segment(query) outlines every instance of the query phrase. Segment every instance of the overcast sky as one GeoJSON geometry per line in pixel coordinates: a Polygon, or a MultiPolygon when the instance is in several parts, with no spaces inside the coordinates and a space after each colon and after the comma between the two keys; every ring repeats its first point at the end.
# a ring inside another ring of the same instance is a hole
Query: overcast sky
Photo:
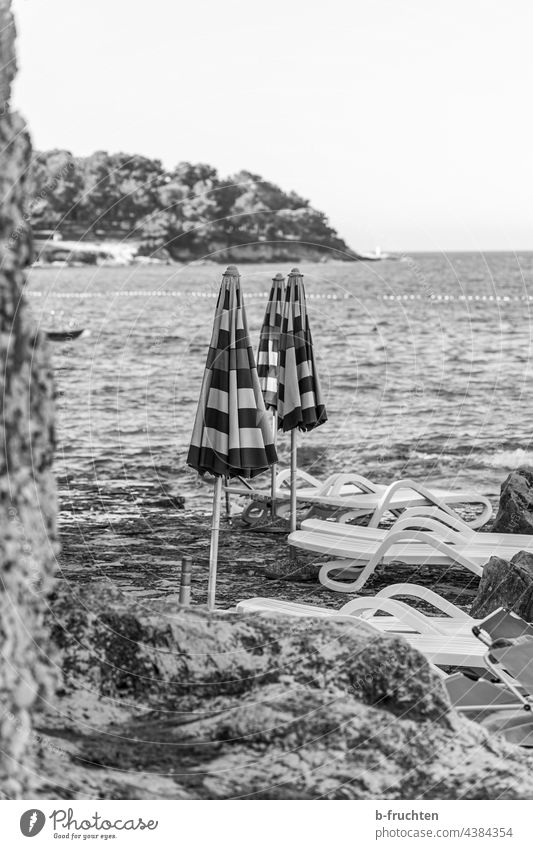
{"type": "Polygon", "coordinates": [[[100,149],[140,153],[161,159],[169,167],[182,160],[210,162],[225,176],[244,168],[302,194],[323,210],[350,245],[358,249],[428,250],[533,249],[533,3],[529,0],[294,0],[193,0],[189,3],[158,0],[15,0],[19,37],[19,73],[14,102],[28,119],[37,148],[65,148],[80,156],[100,149]]]}

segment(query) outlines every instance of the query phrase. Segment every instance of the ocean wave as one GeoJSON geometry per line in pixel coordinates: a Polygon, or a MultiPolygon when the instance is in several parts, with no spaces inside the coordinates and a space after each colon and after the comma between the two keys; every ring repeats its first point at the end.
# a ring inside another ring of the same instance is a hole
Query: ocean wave
{"type": "Polygon", "coordinates": [[[487,466],[497,468],[505,468],[514,469],[522,465],[529,465],[533,466],[533,452],[519,448],[512,451],[508,450],[499,451],[494,454],[484,458],[487,466]]]}

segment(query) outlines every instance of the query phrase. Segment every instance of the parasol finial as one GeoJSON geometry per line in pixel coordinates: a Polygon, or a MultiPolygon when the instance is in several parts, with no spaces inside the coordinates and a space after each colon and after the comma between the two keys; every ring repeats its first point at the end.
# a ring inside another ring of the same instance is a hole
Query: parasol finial
{"type": "Polygon", "coordinates": [[[240,275],[238,270],[236,266],[234,265],[229,265],[224,273],[224,276],[234,276],[239,277],[240,275]]]}

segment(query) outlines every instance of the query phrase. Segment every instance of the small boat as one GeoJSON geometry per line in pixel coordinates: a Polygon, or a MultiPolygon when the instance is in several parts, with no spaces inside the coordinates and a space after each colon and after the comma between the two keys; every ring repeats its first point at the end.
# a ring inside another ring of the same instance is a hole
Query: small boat
{"type": "Polygon", "coordinates": [[[80,329],[71,330],[63,331],[53,331],[55,330],[46,331],[46,335],[48,339],[52,341],[57,342],[71,341],[81,336],[84,331],[84,327],[80,329]]]}
{"type": "Polygon", "coordinates": [[[389,254],[385,252],[382,252],[381,247],[377,246],[374,253],[358,253],[359,259],[369,261],[378,261],[391,258],[389,254]]]}

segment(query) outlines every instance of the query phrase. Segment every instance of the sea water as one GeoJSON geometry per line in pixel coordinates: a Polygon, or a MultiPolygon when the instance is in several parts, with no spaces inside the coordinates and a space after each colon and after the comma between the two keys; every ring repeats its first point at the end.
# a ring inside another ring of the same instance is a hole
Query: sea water
{"type": "MultiPolygon", "coordinates": [[[[329,421],[315,431],[299,436],[300,464],[321,478],[330,471],[353,470],[383,482],[401,476],[494,494],[510,469],[533,460],[531,440],[532,402],[533,254],[401,254],[397,259],[378,262],[302,264],[316,359],[329,421]]],[[[211,490],[200,484],[185,462],[203,372],[223,265],[169,266],[32,268],[26,291],[42,330],[86,329],[77,341],[51,344],[58,396],[56,472],[60,480],[70,480],[73,496],[89,483],[93,492],[139,490],[185,495],[189,507],[208,508],[211,490]]],[[[240,270],[251,341],[256,349],[272,275],[291,270],[281,265],[243,265],[240,270]]],[[[287,461],[288,438],[280,436],[279,452],[282,463],[287,461]]]]}

